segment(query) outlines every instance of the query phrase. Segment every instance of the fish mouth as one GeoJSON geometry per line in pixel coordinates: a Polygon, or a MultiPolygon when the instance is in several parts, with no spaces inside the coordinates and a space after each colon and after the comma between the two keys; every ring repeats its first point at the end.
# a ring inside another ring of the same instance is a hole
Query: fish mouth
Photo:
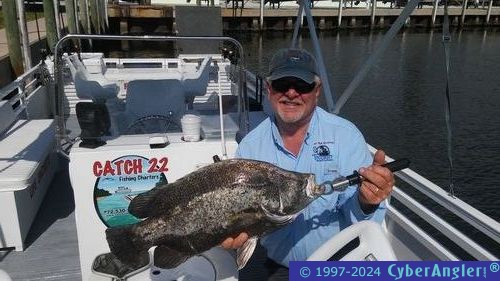
{"type": "Polygon", "coordinates": [[[298,213],[296,213],[288,215],[275,214],[266,209],[265,207],[261,205],[261,208],[263,211],[268,220],[278,225],[285,225],[290,223],[294,221],[298,215],[298,213]]]}
{"type": "Polygon", "coordinates": [[[315,198],[320,196],[324,194],[326,190],[327,189],[323,186],[319,185],[316,184],[315,180],[315,176],[316,175],[312,174],[308,177],[307,181],[306,192],[307,197],[311,198],[315,198]]]}

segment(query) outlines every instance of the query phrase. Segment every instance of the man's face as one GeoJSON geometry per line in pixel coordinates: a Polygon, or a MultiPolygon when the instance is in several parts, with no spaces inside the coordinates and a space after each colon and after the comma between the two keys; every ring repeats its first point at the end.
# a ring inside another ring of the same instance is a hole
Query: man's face
{"type": "Polygon", "coordinates": [[[298,78],[292,77],[285,77],[269,82],[268,85],[269,98],[274,111],[279,119],[286,124],[292,124],[301,125],[302,123],[309,122],[317,103],[317,99],[320,94],[320,85],[317,83],[310,84],[298,78]]]}

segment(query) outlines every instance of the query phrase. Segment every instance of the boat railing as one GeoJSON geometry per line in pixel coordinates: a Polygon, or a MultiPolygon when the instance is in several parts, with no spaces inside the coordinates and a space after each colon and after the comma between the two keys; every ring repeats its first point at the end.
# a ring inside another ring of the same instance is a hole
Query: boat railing
{"type": "Polygon", "coordinates": [[[33,103],[31,107],[28,99],[40,97],[34,93],[41,93],[44,97],[44,105],[48,105],[50,98],[46,90],[47,82],[51,78],[45,65],[44,62],[40,62],[7,85],[0,89],[0,100],[8,100],[17,116],[25,115],[23,117],[28,119],[35,118],[46,118],[53,114],[47,109],[52,107],[50,106],[46,106],[44,110],[41,110],[41,107],[33,103]]]}
{"type": "MultiPolygon", "coordinates": [[[[410,169],[406,169],[395,173],[397,177],[417,190],[430,199],[437,203],[452,214],[457,216],[483,234],[489,237],[496,243],[500,244],[500,223],[468,204],[458,198],[451,195],[440,187],[410,169]]],[[[437,214],[426,207],[401,189],[396,186],[393,191],[391,199],[395,199],[456,244],[463,250],[474,258],[480,260],[498,260],[498,258],[472,239],[443,219],[444,216],[437,214]]],[[[439,258],[452,260],[457,259],[456,256],[444,248],[426,233],[422,231],[419,227],[405,216],[396,208],[390,204],[389,209],[389,214],[399,220],[402,227],[406,228],[407,232],[418,237],[418,241],[425,241],[428,248],[432,250],[439,258]]],[[[370,146],[370,150],[374,153],[376,149],[370,146]]],[[[387,156],[386,161],[393,160],[387,156]]]]}

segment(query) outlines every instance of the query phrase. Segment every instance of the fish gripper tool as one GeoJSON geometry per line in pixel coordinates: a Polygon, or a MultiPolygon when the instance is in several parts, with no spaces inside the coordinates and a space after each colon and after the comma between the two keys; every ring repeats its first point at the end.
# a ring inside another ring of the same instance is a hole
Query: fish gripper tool
{"type": "MultiPolygon", "coordinates": [[[[346,190],[348,186],[355,185],[359,185],[363,181],[363,177],[355,170],[351,175],[344,177],[340,177],[332,181],[325,181],[319,185],[325,187],[325,194],[330,194],[336,191],[338,192],[342,192],[346,190]]],[[[395,172],[409,167],[410,160],[406,158],[402,158],[397,160],[383,164],[382,166],[388,168],[391,172],[395,172]]]]}

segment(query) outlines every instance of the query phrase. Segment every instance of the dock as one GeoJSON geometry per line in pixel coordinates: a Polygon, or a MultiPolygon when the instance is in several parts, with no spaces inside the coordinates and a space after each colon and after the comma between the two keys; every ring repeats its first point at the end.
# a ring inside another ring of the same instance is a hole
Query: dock
{"type": "MultiPolygon", "coordinates": [[[[47,47],[44,44],[44,40],[46,36],[45,26],[45,22],[44,18],[38,18],[38,26],[36,21],[31,21],[27,23],[28,36],[29,40],[32,50],[37,50],[31,52],[33,61],[40,61],[41,58],[39,50],[47,47]]],[[[9,52],[7,42],[6,33],[5,29],[0,29],[0,87],[5,85],[14,80],[15,76],[12,71],[9,59],[9,52]]]]}
{"type": "MultiPolygon", "coordinates": [[[[135,5],[113,2],[109,2],[107,9],[109,28],[105,33],[126,35],[137,34],[176,35],[223,35],[221,34],[205,34],[203,30],[208,30],[207,21],[212,28],[217,25],[216,29],[223,31],[241,31],[262,32],[275,30],[280,31],[291,31],[297,20],[301,20],[304,28],[307,23],[302,17],[297,17],[299,5],[294,1],[281,2],[279,7],[268,4],[261,9],[259,0],[242,1],[233,0],[227,1],[216,1],[213,7],[210,1],[200,1],[201,6],[195,6],[194,2],[190,5],[135,5]],[[188,15],[187,20],[183,19],[176,22],[175,15],[188,15]],[[181,12],[184,8],[193,8],[193,12],[181,12]],[[203,14],[210,14],[209,21],[206,16],[199,17],[203,14]],[[205,23],[194,24],[203,19],[205,23]]],[[[396,6],[396,2],[385,1],[376,1],[375,7],[371,7],[371,2],[361,1],[343,1],[340,9],[338,1],[323,0],[325,1],[315,1],[311,13],[316,27],[320,30],[363,29],[388,29],[397,18],[404,8],[396,6]]],[[[497,3],[483,0],[475,5],[464,6],[461,1],[454,1],[448,10],[450,26],[466,26],[481,27],[500,26],[500,7],[497,3]]],[[[423,0],[422,5],[416,8],[406,22],[405,27],[441,28],[444,12],[443,6],[436,4],[435,0],[423,0]]],[[[41,57],[39,50],[47,47],[45,40],[45,18],[40,18],[37,25],[35,21],[27,23],[28,36],[32,51],[32,61],[39,61],[41,57]]],[[[5,30],[0,30],[0,86],[4,85],[13,80],[15,76],[7,56],[8,52],[5,30]]],[[[63,23],[67,22],[65,13],[63,23]]],[[[180,0],[168,0],[173,3],[180,0]]]]}
{"type": "MultiPolygon", "coordinates": [[[[339,11],[338,2],[324,1],[317,1],[311,12],[317,28],[321,30],[349,29],[358,28],[389,28],[401,12],[404,7],[391,7],[390,1],[377,1],[375,9],[364,2],[358,6],[349,7],[352,3],[339,11]]],[[[221,4],[220,10],[224,30],[253,31],[280,30],[292,30],[297,17],[298,5],[294,2],[283,2],[280,8],[273,8],[267,5],[262,9],[262,15],[263,23],[261,24],[261,11],[259,2],[248,1],[243,8],[229,5],[225,7],[221,4]]],[[[110,22],[114,22],[115,26],[120,26],[122,33],[124,28],[133,29],[137,19],[158,20],[162,23],[168,24],[175,23],[175,7],[163,5],[126,5],[110,4],[107,9],[110,22]]],[[[490,8],[486,3],[485,7],[479,4],[477,8],[473,6],[466,7],[460,6],[449,6],[448,11],[451,26],[500,26],[500,7],[493,6],[490,8]]],[[[434,7],[432,2],[425,2],[421,7],[414,10],[406,24],[406,27],[440,27],[444,13],[443,6],[434,7]],[[435,20],[433,21],[433,12],[435,8],[435,20]]],[[[171,28],[166,28],[175,32],[175,25],[171,28]]]]}
{"type": "MultiPolygon", "coordinates": [[[[45,22],[44,18],[39,18],[38,21],[38,29],[37,26],[37,22],[35,21],[31,21],[27,23],[27,27],[29,40],[31,44],[45,38],[46,34],[45,27],[45,22]]],[[[6,57],[8,56],[9,52],[7,46],[6,33],[4,29],[0,29],[0,60],[2,60],[6,57]]]]}

